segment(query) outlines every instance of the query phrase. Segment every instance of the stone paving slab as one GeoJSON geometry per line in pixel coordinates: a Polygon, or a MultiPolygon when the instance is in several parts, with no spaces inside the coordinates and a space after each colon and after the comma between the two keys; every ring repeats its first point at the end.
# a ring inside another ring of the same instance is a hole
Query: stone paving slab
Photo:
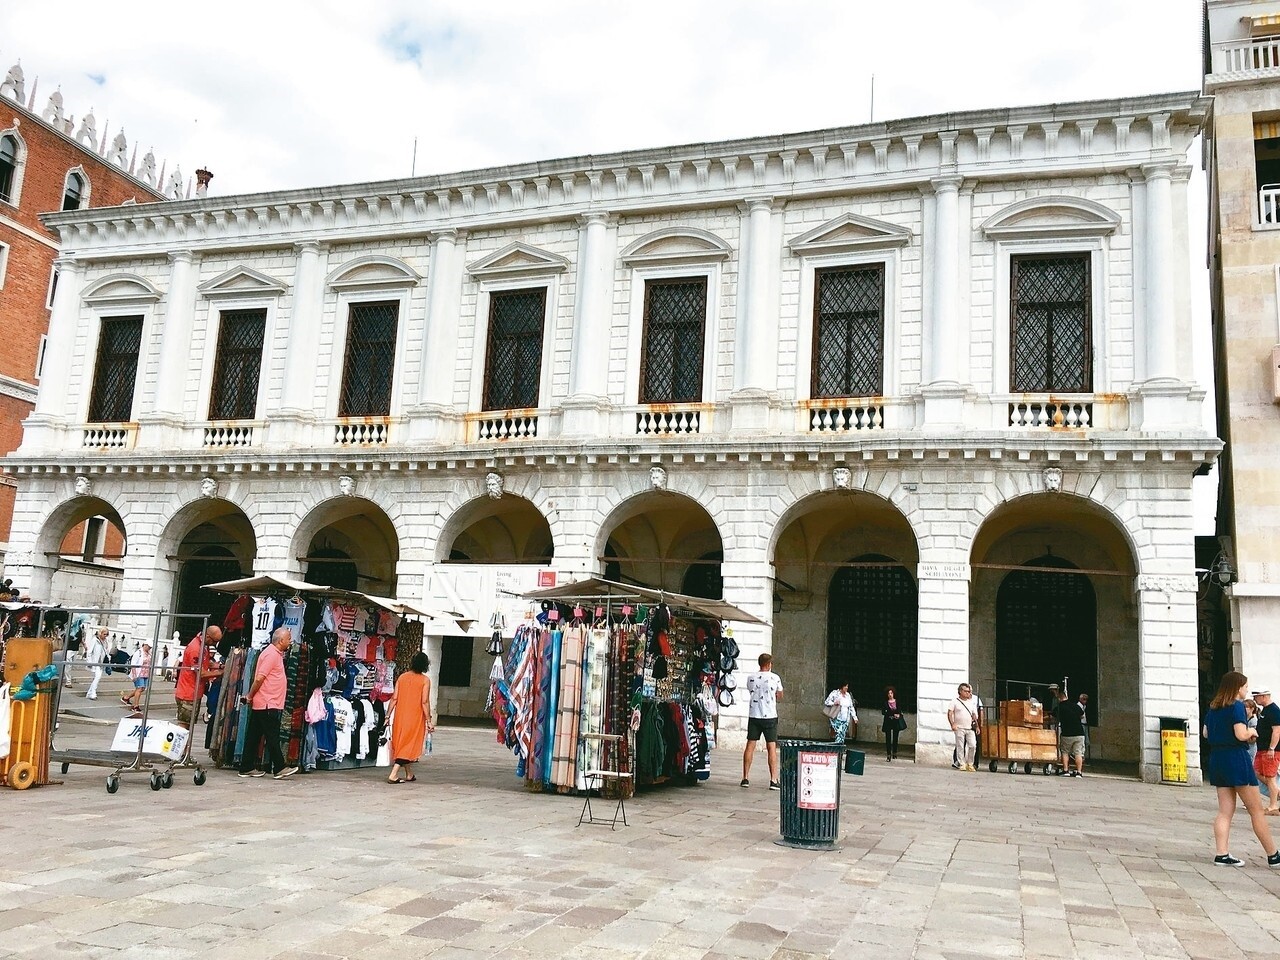
{"type": "MultiPolygon", "coordinates": [[[[1085,960],[1089,958],[1274,958],[1280,950],[1280,871],[1269,871],[1242,817],[1234,825],[1235,853],[1249,861],[1240,871],[1213,867],[1209,824],[1216,804],[1210,787],[1174,788],[1105,776],[1074,780],[872,763],[867,776],[843,780],[840,849],[829,853],[777,847],[778,793],[738,787],[737,756],[716,755],[710,783],[645,792],[627,804],[631,827],[575,826],[581,803],[573,797],[528,793],[514,776],[512,759],[484,728],[441,728],[416,784],[387,787],[378,769],[249,781],[215,769],[200,788],[181,770],[172,789],[152,792],[143,777],[126,778],[115,796],[105,793],[101,768],[72,767],[60,784],[19,792],[0,789],[0,957],[291,960],[327,958],[610,958],[803,960],[852,956],[963,960],[997,957],[1085,960]]],[[[59,746],[101,747],[109,726],[63,723],[59,746]]]]}

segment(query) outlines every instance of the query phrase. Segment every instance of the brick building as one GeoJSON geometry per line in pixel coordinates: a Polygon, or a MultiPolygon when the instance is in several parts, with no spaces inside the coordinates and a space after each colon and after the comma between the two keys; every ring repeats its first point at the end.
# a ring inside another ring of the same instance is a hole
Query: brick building
{"type": "MultiPolygon", "coordinates": [[[[36,112],[34,83],[29,91],[20,65],[12,67],[0,87],[0,338],[0,456],[19,447],[23,421],[34,407],[51,307],[57,281],[58,240],[40,221],[40,213],[155,201],[164,198],[153,156],[148,153],[139,164],[121,130],[108,140],[109,130],[99,134],[92,111],[78,122],[65,115],[60,92],[53,93],[41,113],[36,112]]],[[[59,549],[69,557],[79,557],[91,576],[94,568],[121,556],[124,547],[119,529],[99,518],[70,530],[59,549]]],[[[14,478],[0,475],[0,570],[4,565],[16,493],[14,478]]],[[[178,174],[173,187],[179,189],[182,182],[178,174]]]]}
{"type": "MultiPolygon", "coordinates": [[[[5,464],[21,481],[12,566],[34,590],[55,594],[65,532],[89,516],[110,516],[128,533],[119,598],[128,608],[184,608],[200,583],[259,571],[416,598],[481,582],[483,568],[542,569],[564,578],[594,573],[730,600],[770,623],[737,631],[744,665],[769,648],[788,687],[781,722],[789,732],[820,734],[825,691],[846,678],[866,708],[892,683],[909,712],[918,760],[947,763],[952,753],[944,709],[962,680],[1059,680],[1092,695],[1095,755],[1159,777],[1159,716],[1196,717],[1198,702],[1191,480],[1221,446],[1199,423],[1204,391],[1193,382],[1186,152],[1207,118],[1208,101],[1190,94],[998,109],[750,139],[565,159],[399,181],[53,214],[44,219],[68,250],[54,305],[44,383],[20,448],[5,464]]],[[[482,702],[488,667],[477,639],[471,669],[441,685],[441,704],[482,702]]],[[[721,717],[726,743],[742,736],[747,708],[741,700],[721,717]]]]}

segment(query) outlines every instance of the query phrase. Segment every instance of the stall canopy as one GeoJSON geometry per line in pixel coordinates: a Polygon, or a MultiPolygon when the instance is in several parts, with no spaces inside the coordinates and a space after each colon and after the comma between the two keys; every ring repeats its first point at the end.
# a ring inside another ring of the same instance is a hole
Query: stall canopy
{"type": "Polygon", "coordinates": [[[204,589],[227,594],[268,594],[293,593],[300,596],[309,596],[361,604],[368,603],[404,616],[418,616],[426,619],[456,622],[463,632],[469,629],[475,619],[455,611],[437,611],[397,599],[389,598],[267,575],[253,577],[205,585],[204,589]]]}
{"type": "Polygon", "coordinates": [[[686,609],[716,619],[743,623],[766,624],[763,620],[723,600],[711,600],[593,577],[564,584],[556,587],[524,594],[525,599],[569,601],[609,598],[642,600],[651,603],[665,603],[675,607],[686,609]]]}

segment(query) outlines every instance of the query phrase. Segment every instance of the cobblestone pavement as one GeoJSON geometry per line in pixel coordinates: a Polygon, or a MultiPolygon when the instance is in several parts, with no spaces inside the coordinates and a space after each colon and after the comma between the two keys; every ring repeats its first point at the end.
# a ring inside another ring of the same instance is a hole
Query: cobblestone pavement
{"type": "MultiPolygon", "coordinates": [[[[576,826],[580,800],[527,793],[513,775],[513,761],[485,728],[445,727],[413,784],[387,786],[379,769],[247,781],[216,769],[202,788],[182,773],[172,789],[153,792],[140,775],[125,779],[116,795],[105,793],[102,769],[74,766],[59,785],[0,793],[0,955],[57,960],[64,957],[375,958],[784,958],[836,957],[1273,958],[1280,947],[1280,871],[1271,872],[1240,816],[1234,830],[1234,852],[1248,860],[1244,870],[1213,867],[1209,825],[1215,802],[1210,788],[1179,788],[1108,777],[1075,780],[887,764],[871,748],[865,777],[844,777],[840,850],[820,853],[777,847],[778,794],[767,791],[761,755],[752,788],[740,789],[738,756],[720,753],[706,785],[644,792],[627,806],[631,827],[576,826]]],[[[109,726],[63,723],[64,745],[107,746],[109,726]]],[[[105,683],[102,698],[88,712],[115,719],[105,683]]]]}

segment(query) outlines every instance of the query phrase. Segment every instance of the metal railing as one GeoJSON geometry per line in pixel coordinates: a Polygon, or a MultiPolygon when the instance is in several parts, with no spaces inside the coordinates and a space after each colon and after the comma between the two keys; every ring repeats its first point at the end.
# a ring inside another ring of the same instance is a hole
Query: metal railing
{"type": "Polygon", "coordinates": [[[1213,45],[1213,74],[1245,74],[1280,68],[1280,35],[1219,42],[1213,45]]]}

